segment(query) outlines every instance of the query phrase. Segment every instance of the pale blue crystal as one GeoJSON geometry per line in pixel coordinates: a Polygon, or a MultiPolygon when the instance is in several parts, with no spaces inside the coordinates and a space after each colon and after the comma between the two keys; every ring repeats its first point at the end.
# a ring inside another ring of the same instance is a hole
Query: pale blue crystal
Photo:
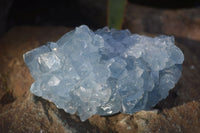
{"type": "Polygon", "coordinates": [[[181,64],[183,63],[184,57],[180,49],[174,45],[174,37],[164,35],[153,38],[135,34],[131,34],[129,30],[120,30],[110,29],[106,27],[93,32],[87,26],[83,25],[68,33],[67,33],[56,42],[50,42],[42,46],[32,50],[24,54],[24,59],[31,72],[32,75],[35,80],[30,89],[33,94],[44,98],[56,104],[57,107],[62,109],[71,114],[75,114],[77,111],[82,121],[84,121],[94,114],[105,115],[109,115],[121,112],[130,114],[142,110],[149,110],[162,99],[167,97],[169,90],[174,87],[181,75],[181,64]]]}

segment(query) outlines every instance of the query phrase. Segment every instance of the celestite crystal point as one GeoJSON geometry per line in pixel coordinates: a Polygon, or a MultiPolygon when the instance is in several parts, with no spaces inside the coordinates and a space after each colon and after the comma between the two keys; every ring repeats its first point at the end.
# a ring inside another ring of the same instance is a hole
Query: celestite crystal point
{"type": "Polygon", "coordinates": [[[23,55],[26,64],[29,68],[32,75],[35,80],[30,89],[33,94],[44,98],[54,103],[59,108],[63,109],[70,114],[75,114],[77,111],[82,121],[84,121],[94,114],[105,115],[109,115],[121,112],[130,114],[142,110],[148,110],[162,99],[167,97],[169,90],[174,87],[181,75],[182,64],[184,59],[184,56],[182,52],[178,47],[174,45],[174,37],[164,35],[153,38],[135,34],[131,34],[129,30],[121,30],[109,29],[106,27],[93,32],[87,26],[83,25],[68,33],[67,33],[56,42],[50,42],[42,46],[32,50],[23,55]]]}

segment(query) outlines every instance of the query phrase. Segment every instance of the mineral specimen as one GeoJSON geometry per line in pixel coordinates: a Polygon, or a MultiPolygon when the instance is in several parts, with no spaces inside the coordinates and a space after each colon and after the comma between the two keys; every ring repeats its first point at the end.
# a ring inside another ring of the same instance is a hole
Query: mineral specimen
{"type": "Polygon", "coordinates": [[[59,108],[63,109],[70,114],[74,114],[77,112],[81,119],[83,121],[95,114],[104,115],[108,115],[122,112],[130,114],[142,110],[148,110],[168,95],[169,90],[174,87],[181,75],[181,64],[183,63],[184,57],[180,49],[174,45],[174,37],[166,36],[163,35],[153,38],[130,33],[129,30],[120,30],[110,29],[106,27],[93,32],[87,26],[83,25],[66,34],[56,42],[50,42],[42,46],[32,50],[24,54],[24,59],[31,72],[32,75],[35,80],[30,89],[33,94],[44,98],[54,103],[59,108]]]}

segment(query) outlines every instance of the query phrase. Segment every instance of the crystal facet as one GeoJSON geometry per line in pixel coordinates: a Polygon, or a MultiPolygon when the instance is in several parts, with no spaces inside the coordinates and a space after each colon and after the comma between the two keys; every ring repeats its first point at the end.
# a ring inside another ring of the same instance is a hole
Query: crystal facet
{"type": "Polygon", "coordinates": [[[50,42],[42,46],[32,50],[24,54],[24,59],[31,72],[32,75],[35,80],[30,89],[32,93],[43,98],[55,103],[56,106],[63,109],[70,114],[78,113],[82,121],[87,119],[94,114],[105,115],[116,114],[114,113],[122,112],[130,114],[142,110],[148,110],[162,99],[167,97],[168,91],[174,87],[181,75],[182,64],[184,59],[184,56],[180,49],[174,45],[174,37],[162,35],[154,38],[139,35],[135,34],[131,34],[129,30],[120,30],[110,29],[106,27],[93,32],[87,26],[83,25],[68,33],[67,33],[56,42],[50,42]]]}

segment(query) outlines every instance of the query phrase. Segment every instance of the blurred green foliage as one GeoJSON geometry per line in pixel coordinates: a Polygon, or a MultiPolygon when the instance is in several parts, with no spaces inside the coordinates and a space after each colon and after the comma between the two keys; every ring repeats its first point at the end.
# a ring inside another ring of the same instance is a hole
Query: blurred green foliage
{"type": "Polygon", "coordinates": [[[108,25],[110,28],[121,29],[122,27],[123,20],[125,9],[125,5],[126,7],[127,0],[108,0],[108,11],[107,9],[108,13],[107,18],[108,25]]]}

